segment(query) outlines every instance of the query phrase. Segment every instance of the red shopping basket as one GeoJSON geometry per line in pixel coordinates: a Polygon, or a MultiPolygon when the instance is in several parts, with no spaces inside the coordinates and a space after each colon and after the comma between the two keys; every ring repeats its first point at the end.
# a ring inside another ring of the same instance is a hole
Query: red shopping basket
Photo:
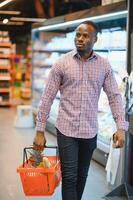
{"type": "Polygon", "coordinates": [[[57,147],[44,147],[47,148],[56,148],[56,156],[44,156],[46,157],[50,160],[51,164],[52,164],[50,168],[35,168],[32,166],[32,162],[29,158],[28,160],[27,151],[27,149],[32,149],[32,147],[26,147],[28,148],[24,148],[23,159],[23,164],[17,168],[17,171],[20,175],[21,180],[23,188],[23,190],[26,196],[48,196],[53,194],[56,187],[59,185],[61,178],[60,163],[59,158],[57,155],[57,147]]]}

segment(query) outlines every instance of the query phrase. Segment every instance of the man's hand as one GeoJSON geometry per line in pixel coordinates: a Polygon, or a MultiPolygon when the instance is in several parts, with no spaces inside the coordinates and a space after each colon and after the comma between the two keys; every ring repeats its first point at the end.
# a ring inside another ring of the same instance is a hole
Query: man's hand
{"type": "Polygon", "coordinates": [[[124,146],[125,134],[123,130],[119,129],[114,133],[113,138],[113,143],[114,141],[113,146],[115,148],[122,148],[124,146]]]}
{"type": "Polygon", "coordinates": [[[44,135],[44,132],[37,131],[33,142],[33,149],[36,150],[43,151],[44,148],[46,143],[46,139],[44,135]]]}

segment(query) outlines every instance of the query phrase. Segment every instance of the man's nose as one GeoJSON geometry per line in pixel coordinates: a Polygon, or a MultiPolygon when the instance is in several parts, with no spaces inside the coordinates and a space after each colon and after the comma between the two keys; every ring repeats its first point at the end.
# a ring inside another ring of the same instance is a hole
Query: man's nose
{"type": "Polygon", "coordinates": [[[81,34],[79,38],[78,36],[78,40],[80,41],[83,41],[83,36],[81,34]]]}

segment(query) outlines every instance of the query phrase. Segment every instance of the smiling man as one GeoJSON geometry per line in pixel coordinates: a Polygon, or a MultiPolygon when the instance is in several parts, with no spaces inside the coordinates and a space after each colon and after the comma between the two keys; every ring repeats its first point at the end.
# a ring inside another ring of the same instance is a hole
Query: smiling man
{"type": "Polygon", "coordinates": [[[114,119],[116,123],[117,130],[114,134],[114,144],[118,147],[123,147],[124,141],[124,130],[126,129],[126,125],[121,96],[119,93],[117,84],[112,72],[111,67],[107,60],[104,59],[93,51],[93,47],[97,39],[98,30],[96,24],[90,21],[85,21],[76,28],[75,43],[76,49],[60,57],[57,62],[53,66],[49,78],[40,102],[37,118],[36,133],[33,144],[35,149],[43,148],[46,141],[44,132],[47,119],[48,119],[49,114],[52,103],[59,89],[61,94],[59,111],[56,126],[60,160],[61,161],[62,179],[62,200],[81,200],[85,185],[91,159],[97,143],[98,123],[97,115],[98,109],[98,102],[101,90],[103,88],[107,95],[114,119]]]}

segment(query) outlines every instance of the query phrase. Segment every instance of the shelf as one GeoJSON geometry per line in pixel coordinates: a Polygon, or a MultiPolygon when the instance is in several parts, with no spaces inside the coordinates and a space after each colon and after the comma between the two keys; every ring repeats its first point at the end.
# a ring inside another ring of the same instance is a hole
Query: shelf
{"type": "Polygon", "coordinates": [[[0,66],[0,69],[9,69],[7,70],[11,69],[11,66],[10,65],[8,66],[0,66]]]}
{"type": "Polygon", "coordinates": [[[66,53],[72,50],[72,49],[67,50],[69,49],[64,50],[62,49],[63,50],[59,49],[55,49],[51,50],[47,49],[45,50],[33,50],[33,53],[37,53],[35,52],[42,53],[50,53],[55,52],[62,53],[66,53]]]}
{"type": "Polygon", "coordinates": [[[105,143],[106,142],[101,141],[98,137],[97,148],[104,152],[108,154],[110,149],[110,145],[105,143]]]}
{"type": "MultiPolygon", "coordinates": [[[[65,53],[72,51],[74,49],[67,49],[69,50],[65,49],[67,50],[55,49],[51,50],[45,49],[47,50],[33,50],[33,53],[37,53],[35,52],[42,53],[53,53],[51,52],[65,53]]],[[[113,47],[112,48],[108,47],[110,48],[104,47],[106,48],[102,47],[104,48],[99,49],[101,48],[97,48],[95,49],[94,47],[94,51],[98,52],[102,52],[115,51],[126,51],[126,48],[125,48],[121,47],[123,48],[117,47],[119,48],[115,47],[117,48],[113,47]]]]}
{"type": "Polygon", "coordinates": [[[6,81],[11,80],[11,77],[9,76],[0,76],[0,80],[5,80],[6,81]]]}
{"type": "Polygon", "coordinates": [[[0,54],[0,58],[9,58],[7,59],[11,58],[11,55],[10,54],[0,54]]]}
{"type": "Polygon", "coordinates": [[[11,102],[10,101],[6,101],[4,102],[3,100],[1,103],[0,101],[0,106],[10,106],[11,104],[11,102]]]}
{"type": "Polygon", "coordinates": [[[11,89],[9,88],[0,88],[0,93],[10,93],[11,91],[11,89]]]}
{"type": "Polygon", "coordinates": [[[9,106],[11,105],[12,89],[12,81],[11,83],[12,77],[12,66],[13,62],[12,57],[13,59],[14,53],[13,55],[11,51],[12,45],[12,43],[10,42],[0,42],[0,49],[1,47],[0,58],[1,62],[0,69],[1,73],[0,71],[0,80],[1,84],[0,91],[1,95],[0,96],[0,106],[9,106]]]}
{"type": "Polygon", "coordinates": [[[0,46],[3,47],[11,47],[13,45],[9,42],[0,42],[0,46]]]}
{"type": "Polygon", "coordinates": [[[35,68],[45,68],[43,69],[47,68],[45,69],[50,68],[52,68],[50,67],[54,64],[50,63],[52,64],[41,64],[37,63],[36,65],[35,61],[33,64],[35,68]]]}
{"type": "Polygon", "coordinates": [[[94,51],[99,52],[103,52],[116,51],[126,51],[126,48],[114,48],[116,47],[112,48],[104,48],[104,47],[100,49],[96,48],[96,50],[94,47],[94,51]]]}

